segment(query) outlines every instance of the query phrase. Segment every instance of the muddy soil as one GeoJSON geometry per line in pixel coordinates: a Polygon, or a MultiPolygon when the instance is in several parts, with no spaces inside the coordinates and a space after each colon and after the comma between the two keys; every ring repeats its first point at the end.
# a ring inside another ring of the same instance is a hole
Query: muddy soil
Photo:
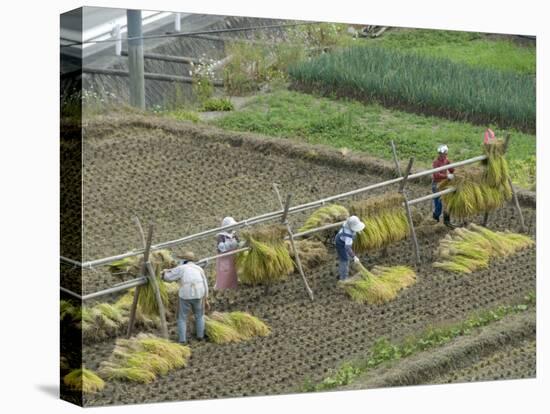
{"type": "MultiPolygon", "coordinates": [[[[306,379],[318,381],[343,362],[366,352],[376,339],[383,336],[398,340],[432,325],[462,319],[476,311],[519,300],[535,289],[535,248],[531,248],[505,260],[494,261],[489,269],[465,276],[451,274],[431,268],[432,256],[440,238],[449,230],[440,225],[421,230],[419,237],[423,262],[417,271],[418,283],[405,291],[394,301],[377,307],[352,303],[336,285],[336,260],[323,264],[306,275],[315,294],[315,302],[309,302],[299,275],[275,286],[267,297],[260,287],[242,287],[234,295],[216,295],[212,301],[214,311],[244,310],[262,318],[273,328],[271,336],[244,343],[223,345],[191,342],[192,354],[188,367],[171,373],[146,386],[110,381],[100,394],[86,397],[86,405],[98,405],[244,396],[297,392],[306,379]]],[[[290,158],[268,151],[254,151],[247,147],[230,145],[219,140],[198,139],[193,135],[135,126],[120,128],[105,123],[85,129],[84,194],[84,259],[93,259],[123,252],[141,245],[139,237],[131,218],[136,213],[144,223],[155,220],[155,242],[165,241],[218,225],[225,214],[240,219],[278,209],[278,203],[271,188],[273,182],[279,183],[282,193],[293,192],[293,205],[378,182],[385,178],[346,166],[336,168],[311,159],[290,158]]],[[[412,264],[413,254],[409,240],[390,246],[387,257],[376,251],[363,259],[366,265],[412,264]]],[[[95,369],[108,357],[114,346],[114,338],[105,342],[84,345],[83,358],[86,368],[95,369]]],[[[85,272],[83,277],[84,292],[94,292],[120,280],[101,269],[85,272]]],[[[518,230],[517,214],[510,205],[491,215],[490,228],[518,230]]],[[[207,239],[188,245],[201,256],[213,254],[215,241],[207,239]]],[[[427,185],[414,184],[408,189],[411,196],[426,195],[430,190],[427,185]]],[[[524,213],[531,235],[535,230],[535,210],[526,208],[524,213]]],[[[298,225],[306,218],[305,214],[292,216],[293,225],[298,225]]],[[[170,335],[176,339],[175,323],[170,320],[170,335]]],[[[424,204],[421,209],[428,217],[430,206],[424,204]]]]}

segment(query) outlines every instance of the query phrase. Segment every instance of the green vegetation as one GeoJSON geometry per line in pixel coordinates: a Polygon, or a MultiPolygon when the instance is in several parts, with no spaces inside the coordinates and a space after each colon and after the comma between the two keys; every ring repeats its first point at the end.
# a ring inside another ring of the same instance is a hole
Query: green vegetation
{"type": "Polygon", "coordinates": [[[200,111],[230,111],[234,109],[233,103],[227,98],[210,98],[203,101],[200,111]]]}
{"type": "Polygon", "coordinates": [[[429,328],[417,336],[412,337],[398,343],[393,343],[385,338],[380,338],[373,346],[367,358],[352,362],[346,362],[337,371],[320,382],[316,384],[309,380],[305,382],[302,390],[307,392],[328,390],[349,384],[359,375],[384,363],[401,359],[422,351],[441,346],[460,336],[470,335],[474,329],[486,326],[502,319],[508,315],[523,312],[535,306],[535,293],[531,293],[524,298],[524,303],[513,305],[503,305],[491,310],[487,310],[476,313],[464,321],[446,326],[429,328]]]}
{"type": "Polygon", "coordinates": [[[301,87],[311,90],[368,100],[375,100],[387,106],[404,107],[415,112],[434,114],[453,119],[465,120],[480,123],[495,123],[501,126],[513,126],[519,129],[533,131],[535,127],[536,112],[535,97],[535,80],[531,76],[521,74],[474,67],[442,58],[436,58],[415,53],[406,53],[396,50],[372,47],[352,47],[348,49],[322,55],[308,61],[303,61],[289,68],[290,77],[301,87]]]}
{"type": "Polygon", "coordinates": [[[409,226],[405,211],[402,207],[404,200],[403,195],[398,193],[388,193],[352,203],[350,207],[350,214],[358,216],[362,220],[365,225],[364,230],[358,233],[353,243],[353,247],[354,251],[360,254],[387,246],[392,243],[399,241],[407,237],[409,233],[409,226]]]}
{"type": "Polygon", "coordinates": [[[307,58],[318,54],[325,49],[349,44],[354,40],[346,31],[347,26],[343,24],[322,23],[294,27],[286,31],[286,40],[276,43],[266,37],[259,36],[253,43],[244,41],[231,43],[226,46],[226,55],[232,57],[223,68],[224,87],[228,95],[243,95],[256,91],[264,84],[270,84],[271,88],[283,85],[288,80],[288,69],[291,65],[307,58]]]}
{"type": "Polygon", "coordinates": [[[105,378],[145,383],[149,383],[155,380],[158,375],[164,375],[173,370],[186,366],[191,353],[189,347],[178,344],[165,339],[145,334],[140,334],[135,337],[128,339],[118,339],[114,350],[109,360],[101,363],[100,368],[100,372],[105,378]]]}
{"type": "Polygon", "coordinates": [[[524,235],[508,232],[494,232],[484,227],[478,226],[472,223],[466,228],[457,228],[453,232],[448,234],[441,242],[436,255],[441,261],[432,263],[434,268],[440,268],[451,272],[466,273],[471,273],[476,270],[480,269],[487,268],[491,259],[493,258],[509,256],[534,244],[534,241],[529,237],[524,235]]]}
{"type": "MultiPolygon", "coordinates": [[[[390,140],[394,139],[401,160],[415,157],[416,166],[428,167],[437,156],[436,149],[438,144],[445,143],[450,147],[449,158],[456,161],[480,155],[481,151],[482,135],[485,129],[465,122],[450,121],[435,117],[418,115],[384,108],[377,104],[363,104],[355,101],[333,100],[295,92],[279,91],[274,93],[256,97],[242,110],[227,115],[213,122],[218,126],[229,130],[248,131],[278,137],[288,138],[315,144],[321,144],[364,152],[383,159],[392,160],[390,140]]],[[[535,174],[516,172],[514,167],[519,164],[528,166],[524,169],[534,173],[536,142],[535,136],[508,129],[499,129],[489,124],[498,136],[504,136],[509,132],[512,137],[506,156],[512,168],[511,175],[516,184],[533,186],[535,174]]]]}
{"type": "Polygon", "coordinates": [[[225,343],[246,341],[258,336],[263,337],[268,336],[271,332],[269,327],[260,319],[245,312],[236,311],[228,313],[213,312],[207,317],[205,317],[205,327],[207,337],[213,342],[219,344],[225,343]]]}
{"type": "Polygon", "coordinates": [[[286,234],[286,227],[278,225],[268,225],[248,231],[244,231],[240,234],[246,242],[250,250],[238,254],[236,260],[238,271],[240,281],[246,284],[269,284],[286,279],[289,274],[293,272],[294,268],[294,264],[291,258],[284,242],[284,238],[286,234]]]}
{"type": "Polygon", "coordinates": [[[339,282],[339,284],[353,300],[359,303],[378,304],[382,304],[394,299],[397,295],[399,291],[416,283],[416,274],[411,268],[404,266],[397,266],[389,267],[375,266],[370,272],[360,264],[356,265],[359,271],[358,275],[339,282]]]}
{"type": "Polygon", "coordinates": [[[177,109],[159,112],[162,116],[166,116],[166,117],[175,119],[179,121],[191,121],[195,123],[199,122],[200,118],[196,111],[183,109],[179,108],[181,109],[177,109]]]}
{"type": "Polygon", "coordinates": [[[92,371],[82,367],[82,368],[73,370],[63,377],[63,382],[65,386],[74,391],[82,392],[87,394],[91,393],[95,393],[103,390],[105,383],[97,374],[92,371]]]}
{"type": "Polygon", "coordinates": [[[381,37],[367,40],[366,44],[381,47],[419,53],[429,56],[447,58],[460,63],[499,70],[508,70],[528,74],[535,74],[536,68],[536,48],[534,44],[520,45],[508,39],[492,39],[481,33],[420,29],[394,29],[384,33],[381,37]]]}

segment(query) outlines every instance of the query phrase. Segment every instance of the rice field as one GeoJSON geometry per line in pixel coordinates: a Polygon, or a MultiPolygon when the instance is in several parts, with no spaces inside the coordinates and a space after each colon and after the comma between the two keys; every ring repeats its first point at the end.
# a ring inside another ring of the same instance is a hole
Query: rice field
{"type": "MultiPolygon", "coordinates": [[[[93,332],[84,339],[81,357],[63,349],[64,376],[82,363],[105,382],[103,390],[84,394],[83,404],[91,406],[289,393],[299,391],[306,380],[319,381],[351,358],[368,355],[381,337],[400,342],[416,332],[487,309],[519,300],[535,288],[535,249],[532,245],[511,255],[490,260],[488,268],[475,270],[467,276],[432,267],[438,245],[450,230],[442,225],[425,225],[419,222],[418,233],[422,263],[411,272],[414,257],[409,239],[388,243],[386,256],[377,248],[360,257],[366,270],[376,278],[386,279],[390,269],[399,271],[385,282],[392,289],[379,292],[375,301],[354,301],[336,280],[337,258],[330,240],[304,239],[298,244],[313,257],[305,275],[315,295],[312,302],[306,294],[301,277],[294,271],[271,285],[268,295],[262,285],[241,284],[235,292],[212,292],[208,324],[217,322],[218,340],[194,341],[193,324],[189,323],[190,355],[162,361],[152,352],[143,353],[143,346],[123,341],[132,292],[86,304],[95,316],[90,326],[100,326],[107,334],[93,332]],[[244,312],[257,318],[254,330],[245,324],[250,319],[244,312]]],[[[281,208],[270,185],[277,181],[283,193],[292,192],[296,204],[383,180],[390,174],[373,166],[371,160],[352,163],[336,151],[278,140],[267,140],[194,125],[141,117],[137,120],[105,120],[90,122],[85,132],[87,141],[87,163],[83,183],[85,190],[84,239],[88,260],[139,248],[141,241],[130,216],[136,210],[144,220],[156,221],[155,243],[217,226],[227,213],[241,219],[281,208]],[[220,160],[233,160],[220,171],[220,160]],[[187,192],[173,191],[184,184],[187,192]],[[153,186],[156,191],[142,191],[153,186]]],[[[120,282],[121,277],[105,268],[83,271],[83,291],[88,294],[120,282]]],[[[493,231],[518,230],[517,214],[509,204],[493,212],[488,225],[493,231]]],[[[176,284],[169,284],[167,306],[170,343],[177,339],[174,301],[176,284]]],[[[71,303],[62,305],[63,333],[79,325],[78,305],[71,303]]],[[[217,245],[214,237],[190,243],[188,247],[200,257],[212,255],[217,245]]],[[[135,335],[159,335],[158,324],[146,314],[136,327],[135,335]]],[[[288,252],[288,242],[279,243],[284,233],[253,234],[260,226],[250,226],[249,235],[262,240],[273,238],[288,252]]],[[[408,188],[410,198],[425,195],[432,190],[422,182],[411,182],[408,188]]],[[[530,207],[523,208],[530,236],[534,236],[536,211],[530,207]]],[[[305,224],[311,212],[290,216],[290,224],[296,232],[305,224]]],[[[421,219],[430,217],[430,204],[422,204],[418,209],[421,219]]],[[[368,197],[341,201],[346,210],[368,197]]],[[[62,384],[63,398],[81,395],[62,384]]],[[[214,262],[205,269],[211,284],[216,273],[214,262]]],[[[371,195],[380,197],[386,192],[378,189],[371,195]]],[[[154,348],[169,356],[163,345],[154,348]]],[[[330,221],[339,217],[317,215],[330,221]]],[[[245,240],[243,229],[238,236],[245,240]]]]}
{"type": "Polygon", "coordinates": [[[476,67],[446,59],[382,48],[357,46],[343,50],[324,54],[316,58],[298,63],[290,68],[289,72],[297,87],[306,90],[316,90],[338,95],[379,102],[387,106],[395,106],[427,114],[434,114],[448,118],[486,124],[494,123],[502,127],[512,127],[525,131],[534,131],[536,118],[535,81],[532,76],[508,71],[501,71],[476,67]]]}

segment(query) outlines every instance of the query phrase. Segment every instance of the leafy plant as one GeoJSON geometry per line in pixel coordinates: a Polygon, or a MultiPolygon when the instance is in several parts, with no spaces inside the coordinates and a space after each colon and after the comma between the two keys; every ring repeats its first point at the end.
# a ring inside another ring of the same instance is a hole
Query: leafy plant
{"type": "Polygon", "coordinates": [[[288,72],[298,85],[309,89],[336,92],[337,94],[378,101],[385,105],[394,105],[403,106],[426,113],[457,119],[511,126],[524,130],[533,131],[535,127],[536,112],[535,105],[535,82],[532,76],[474,67],[445,59],[374,47],[355,47],[322,55],[307,61],[303,61],[291,67],[288,72]]]}
{"type": "Polygon", "coordinates": [[[200,109],[202,111],[230,111],[234,109],[234,105],[229,99],[225,98],[210,98],[205,100],[204,100],[200,109]]]}

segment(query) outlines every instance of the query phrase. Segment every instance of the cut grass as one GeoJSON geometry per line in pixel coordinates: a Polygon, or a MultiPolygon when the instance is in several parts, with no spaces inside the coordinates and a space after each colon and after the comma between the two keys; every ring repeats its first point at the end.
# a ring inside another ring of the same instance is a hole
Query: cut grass
{"type": "Polygon", "coordinates": [[[416,274],[411,268],[404,266],[397,266],[389,267],[375,266],[370,272],[360,264],[356,265],[359,272],[356,276],[340,282],[339,285],[344,289],[351,299],[359,303],[376,304],[383,304],[396,298],[399,291],[416,283],[416,274]]]}
{"type": "MultiPolygon", "coordinates": [[[[302,266],[307,271],[312,269],[329,260],[330,256],[326,246],[321,240],[307,239],[300,240],[295,240],[295,245],[299,255],[302,266]]],[[[294,252],[289,241],[286,241],[285,243],[290,255],[291,259],[295,261],[294,252]]]]}
{"type": "Polygon", "coordinates": [[[86,394],[96,393],[104,389],[105,383],[97,374],[83,367],[82,368],[73,370],[63,377],[63,384],[73,391],[82,392],[86,394]]]}
{"type": "MultiPolygon", "coordinates": [[[[128,321],[130,309],[133,301],[134,293],[134,288],[122,296],[114,304],[104,303],[97,303],[93,305],[86,305],[81,307],[80,304],[72,304],[71,302],[62,300],[60,303],[60,319],[69,324],[76,324],[80,326],[84,340],[99,340],[118,335],[126,329],[128,321]]],[[[136,311],[136,317],[135,321],[136,327],[151,329],[157,328],[160,324],[160,320],[157,314],[148,314],[144,313],[138,304],[136,311]]],[[[172,284],[161,282],[161,288],[165,293],[168,301],[173,302],[177,295],[179,288],[176,284],[172,284]]],[[[172,309],[172,307],[167,307],[167,309],[172,309]]]]}
{"type": "Polygon", "coordinates": [[[114,350],[108,361],[102,362],[100,366],[100,373],[105,377],[109,379],[130,381],[134,382],[149,383],[155,380],[158,375],[165,375],[175,369],[185,367],[191,354],[190,348],[153,335],[139,334],[137,336],[129,339],[118,339],[114,350]]]}
{"type": "Polygon", "coordinates": [[[532,76],[506,71],[497,71],[454,62],[450,60],[383,48],[359,46],[322,55],[289,67],[289,73],[297,87],[310,91],[317,91],[356,98],[362,100],[379,102],[386,106],[403,107],[410,111],[436,115],[450,119],[465,120],[481,124],[495,123],[501,126],[512,127],[527,131],[534,131],[536,116],[535,93],[535,81],[532,76]]]}
{"type": "Polygon", "coordinates": [[[535,297],[533,293],[524,298],[524,303],[513,305],[503,305],[496,308],[475,313],[463,321],[445,326],[437,327],[431,327],[419,334],[397,343],[393,343],[383,337],[376,341],[366,358],[352,362],[346,362],[337,370],[317,384],[307,380],[301,389],[306,392],[328,390],[349,384],[361,374],[390,361],[398,360],[429,349],[444,345],[456,338],[461,336],[470,335],[474,329],[486,326],[498,321],[509,315],[526,311],[535,306],[535,297]]]}
{"type": "Polygon", "coordinates": [[[369,39],[365,44],[374,46],[420,53],[427,56],[448,58],[455,62],[463,63],[473,66],[501,70],[505,70],[534,75],[536,71],[536,48],[534,43],[520,45],[508,39],[501,38],[495,39],[481,33],[423,29],[393,29],[385,32],[383,36],[373,39],[369,39]]]}
{"type": "Polygon", "coordinates": [[[440,243],[437,253],[438,261],[433,263],[433,267],[442,269],[450,272],[463,273],[469,274],[476,270],[488,268],[491,259],[496,258],[509,256],[534,244],[534,241],[529,237],[524,235],[508,232],[495,232],[483,227],[471,224],[466,228],[457,228],[446,236],[440,243]]]}
{"type": "Polygon", "coordinates": [[[346,207],[336,204],[328,204],[330,205],[323,206],[314,211],[307,219],[302,227],[297,232],[303,232],[310,230],[330,224],[337,223],[345,220],[349,217],[349,213],[346,207]]]}
{"type": "Polygon", "coordinates": [[[236,260],[240,282],[247,284],[255,285],[260,284],[271,284],[285,279],[294,271],[294,264],[284,243],[284,237],[286,234],[286,227],[278,225],[268,225],[249,231],[243,231],[241,234],[242,238],[247,241],[250,250],[238,254],[236,260]]]}
{"type": "MultiPolygon", "coordinates": [[[[166,307],[168,303],[168,295],[165,284],[160,280],[160,272],[165,269],[171,268],[177,265],[177,261],[173,258],[172,253],[168,250],[158,250],[151,252],[150,259],[151,264],[155,272],[161,298],[166,307]]],[[[125,258],[109,264],[109,270],[114,274],[122,274],[136,276],[140,274],[143,262],[143,255],[125,258]]],[[[146,315],[154,316],[158,314],[158,307],[156,301],[154,290],[151,284],[149,283],[142,286],[138,304],[141,312],[146,315]]]]}
{"type": "Polygon", "coordinates": [[[206,334],[209,340],[217,344],[246,341],[258,336],[263,337],[268,336],[271,332],[269,327],[260,319],[245,312],[236,311],[228,313],[213,312],[210,316],[205,317],[205,326],[206,334]]]}
{"type": "Polygon", "coordinates": [[[360,254],[387,246],[392,243],[403,239],[407,237],[409,233],[409,227],[405,211],[401,204],[404,200],[403,196],[398,193],[390,193],[355,202],[350,207],[350,213],[359,217],[365,225],[364,230],[358,233],[353,243],[353,250],[360,254]]]}
{"type": "MultiPolygon", "coordinates": [[[[384,108],[377,104],[364,104],[354,101],[334,100],[296,92],[279,91],[274,93],[259,96],[250,101],[243,109],[213,121],[218,126],[228,130],[247,131],[278,137],[282,137],[314,144],[320,144],[362,152],[391,161],[392,154],[389,142],[393,139],[396,144],[399,157],[404,160],[414,156],[416,165],[430,167],[433,160],[437,157],[436,150],[438,144],[445,143],[450,147],[449,158],[456,161],[480,155],[480,146],[485,128],[462,122],[446,120],[431,116],[425,116],[384,108]]],[[[530,162],[525,174],[518,169],[512,168],[511,173],[515,183],[531,187],[534,183],[536,140],[534,135],[522,133],[511,129],[501,129],[491,125],[497,136],[504,136],[509,132],[512,138],[506,156],[513,168],[518,163],[530,162]]]]}

